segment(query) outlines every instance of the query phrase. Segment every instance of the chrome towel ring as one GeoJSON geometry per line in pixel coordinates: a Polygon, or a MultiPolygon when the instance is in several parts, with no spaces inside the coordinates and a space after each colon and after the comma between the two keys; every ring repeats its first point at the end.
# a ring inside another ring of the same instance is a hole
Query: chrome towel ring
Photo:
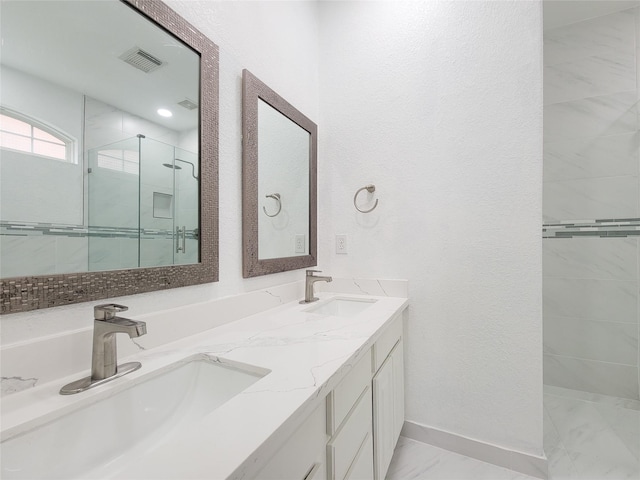
{"type": "Polygon", "coordinates": [[[272,215],[268,214],[265,207],[263,205],[263,210],[265,214],[269,217],[273,217],[277,216],[280,212],[282,208],[281,198],[279,193],[276,193],[272,194],[266,195],[266,198],[271,198],[275,199],[278,204],[278,209],[276,213],[272,215]]]}
{"type": "Polygon", "coordinates": [[[371,208],[367,210],[363,210],[359,208],[356,202],[358,196],[361,191],[366,190],[367,190],[367,192],[371,193],[375,192],[375,185],[371,184],[369,184],[357,190],[354,196],[353,202],[355,207],[359,212],[364,213],[369,213],[371,212],[377,207],[378,203],[378,199],[376,199],[374,204],[371,208]]]}

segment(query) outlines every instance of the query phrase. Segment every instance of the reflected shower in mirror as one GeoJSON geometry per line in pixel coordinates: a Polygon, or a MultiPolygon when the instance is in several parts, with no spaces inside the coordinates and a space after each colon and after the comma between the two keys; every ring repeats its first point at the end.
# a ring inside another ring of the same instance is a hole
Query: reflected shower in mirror
{"type": "Polygon", "coordinates": [[[0,213],[4,238],[0,271],[1,277],[108,270],[192,263],[197,263],[198,184],[192,180],[188,186],[179,172],[162,169],[162,162],[176,163],[176,149],[185,151],[198,162],[199,55],[180,41],[120,2],[50,2],[14,2],[3,4],[2,94],[1,159],[2,195],[0,213]],[[181,246],[196,241],[186,255],[181,246]],[[78,35],[58,36],[55,32],[61,30],[78,35]],[[164,205],[160,217],[156,211],[157,205],[164,205]],[[81,33],[91,27],[91,36],[81,33]],[[34,43],[48,48],[30,48],[34,43]]]}
{"type": "Polygon", "coordinates": [[[218,47],[159,0],[111,0],[80,2],[52,0],[26,2],[2,2],[1,8],[0,109],[0,275],[9,287],[2,290],[2,312],[18,311],[217,280],[217,185],[218,47]],[[37,283],[57,285],[54,297],[47,286],[35,296],[28,291],[37,283]]]}
{"type": "Polygon", "coordinates": [[[243,76],[243,196],[244,276],[248,277],[307,267],[316,265],[316,162],[317,128],[315,124],[249,72],[245,70],[243,76]]]}

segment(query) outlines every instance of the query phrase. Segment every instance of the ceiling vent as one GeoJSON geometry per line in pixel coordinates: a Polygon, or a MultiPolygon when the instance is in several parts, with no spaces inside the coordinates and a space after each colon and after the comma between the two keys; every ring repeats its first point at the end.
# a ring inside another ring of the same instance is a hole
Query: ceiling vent
{"type": "Polygon", "coordinates": [[[189,110],[193,110],[198,108],[198,107],[197,103],[193,102],[193,101],[186,98],[182,101],[177,104],[189,110]]]}
{"type": "Polygon", "coordinates": [[[120,59],[134,67],[146,73],[149,73],[163,66],[165,63],[152,55],[138,47],[134,47],[119,56],[120,59]]]}

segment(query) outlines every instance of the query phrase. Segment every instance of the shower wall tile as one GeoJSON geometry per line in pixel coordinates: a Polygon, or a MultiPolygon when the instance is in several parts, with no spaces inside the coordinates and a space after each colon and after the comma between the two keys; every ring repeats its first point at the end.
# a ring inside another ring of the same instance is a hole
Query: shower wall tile
{"type": "Polygon", "coordinates": [[[170,239],[140,239],[140,267],[154,266],[169,265],[173,264],[174,252],[174,244],[173,239],[169,238],[170,239]]]}
{"type": "Polygon", "coordinates": [[[178,132],[136,116],[90,97],[85,97],[85,150],[91,149],[116,142],[142,134],[150,138],[176,145],[179,137],[178,132]]]}
{"type": "Polygon", "coordinates": [[[544,143],[591,137],[633,132],[638,129],[638,123],[636,103],[637,101],[635,87],[633,91],[623,92],[548,105],[544,107],[544,143]]]}
{"type": "Polygon", "coordinates": [[[547,316],[544,319],[544,353],[567,356],[583,359],[637,366],[638,362],[638,324],[631,324],[593,321],[579,318],[547,316]]]}
{"type": "Polygon", "coordinates": [[[598,237],[588,237],[590,238],[550,239],[543,242],[543,271],[545,277],[581,278],[598,279],[636,280],[638,275],[637,268],[637,241],[635,237],[612,238],[602,239],[598,237]]]}
{"type": "Polygon", "coordinates": [[[627,218],[634,218],[640,216],[640,210],[638,204],[639,191],[638,176],[621,176],[619,177],[605,177],[548,182],[543,183],[543,217],[545,223],[553,223],[558,221],[596,219],[627,218]]]}
{"type": "Polygon", "coordinates": [[[602,177],[623,176],[637,176],[640,147],[640,132],[615,135],[550,143],[544,145],[544,181],[548,182],[602,177]]]}
{"type": "Polygon", "coordinates": [[[43,275],[55,272],[56,254],[56,237],[51,235],[31,236],[3,236],[0,239],[0,274],[2,278],[30,275],[43,275]]]}
{"type": "MultiPolygon", "coordinates": [[[[545,319],[550,316],[556,317],[560,316],[580,318],[588,321],[615,322],[632,324],[635,328],[638,324],[638,283],[634,281],[564,278],[543,276],[543,315],[545,319]]],[[[551,240],[560,242],[565,240],[551,240]]]]}
{"type": "Polygon", "coordinates": [[[588,57],[601,56],[606,57],[618,54],[635,55],[635,8],[573,24],[550,29],[544,32],[544,66],[554,65],[588,57]]]}
{"type": "Polygon", "coordinates": [[[562,356],[549,354],[544,354],[544,384],[625,398],[639,399],[638,367],[562,356]]]}
{"type": "Polygon", "coordinates": [[[627,54],[615,52],[605,55],[587,57],[544,67],[544,104],[546,105],[591,97],[607,95],[619,92],[632,91],[636,89],[636,68],[635,53],[627,54]]]}

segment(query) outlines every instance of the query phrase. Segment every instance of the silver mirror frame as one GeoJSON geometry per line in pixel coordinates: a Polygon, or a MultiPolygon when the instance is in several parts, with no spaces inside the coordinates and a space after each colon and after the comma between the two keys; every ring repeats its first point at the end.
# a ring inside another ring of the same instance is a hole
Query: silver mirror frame
{"type": "Polygon", "coordinates": [[[243,277],[246,278],[315,266],[317,261],[317,125],[246,69],[243,72],[243,113],[242,117],[243,143],[242,193],[243,199],[243,277]],[[309,178],[309,254],[305,255],[259,260],[258,243],[259,245],[258,228],[259,202],[258,195],[258,100],[262,100],[305,130],[310,133],[309,178]]]}
{"type": "Polygon", "coordinates": [[[218,129],[219,107],[219,49],[213,42],[160,0],[120,0],[124,5],[132,8],[188,45],[200,55],[200,99],[199,138],[201,175],[199,188],[200,198],[200,246],[200,262],[196,264],[106,271],[20,277],[0,279],[0,314],[21,312],[135,294],[218,281],[218,129]]]}

